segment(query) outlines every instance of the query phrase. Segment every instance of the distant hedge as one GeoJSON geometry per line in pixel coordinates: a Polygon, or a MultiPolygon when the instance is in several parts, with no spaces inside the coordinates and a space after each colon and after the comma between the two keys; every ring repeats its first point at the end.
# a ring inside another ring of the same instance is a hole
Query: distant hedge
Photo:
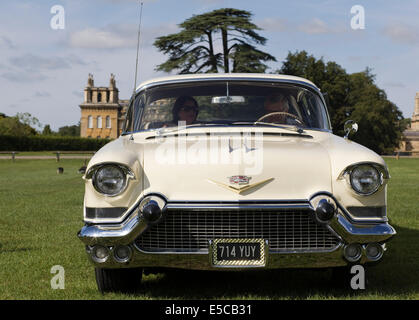
{"type": "Polygon", "coordinates": [[[96,151],[109,142],[109,139],[98,139],[74,137],[41,136],[12,136],[0,135],[0,151],[96,151]]]}

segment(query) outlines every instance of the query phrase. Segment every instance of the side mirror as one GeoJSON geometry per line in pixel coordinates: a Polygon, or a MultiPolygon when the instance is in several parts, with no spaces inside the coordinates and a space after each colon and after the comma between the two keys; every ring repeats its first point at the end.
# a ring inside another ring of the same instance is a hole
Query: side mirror
{"type": "Polygon", "coordinates": [[[347,139],[349,135],[352,131],[355,133],[358,131],[358,124],[352,120],[347,120],[344,125],[344,130],[345,134],[344,138],[347,139]]]}

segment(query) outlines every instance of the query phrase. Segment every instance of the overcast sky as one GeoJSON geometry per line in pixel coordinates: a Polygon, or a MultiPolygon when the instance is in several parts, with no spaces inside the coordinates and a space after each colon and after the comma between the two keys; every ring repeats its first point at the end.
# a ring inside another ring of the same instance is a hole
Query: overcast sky
{"type": "MultiPolygon", "coordinates": [[[[43,125],[50,124],[53,130],[65,125],[77,124],[80,119],[80,110],[78,106],[82,101],[88,73],[93,73],[96,86],[108,86],[110,74],[115,73],[121,99],[129,99],[134,83],[136,41],[139,16],[139,1],[131,0],[31,0],[1,0],[0,5],[0,85],[1,91],[0,112],[13,116],[18,112],[28,112],[39,119],[43,125]],[[51,29],[50,22],[54,15],[50,12],[53,5],[62,5],[65,11],[65,29],[51,29]]],[[[275,56],[278,62],[270,64],[270,72],[279,69],[289,51],[304,50],[318,58],[335,61],[350,73],[362,71],[369,66],[375,74],[377,85],[385,90],[390,100],[396,103],[406,118],[413,114],[415,93],[419,90],[419,2],[415,0],[403,0],[403,6],[400,2],[385,0],[300,0],[296,1],[272,0],[144,0],[139,75],[140,82],[164,74],[154,72],[155,66],[165,61],[165,57],[152,46],[154,38],[179,31],[177,25],[193,15],[225,7],[247,10],[253,13],[253,22],[264,29],[259,33],[268,39],[266,46],[261,49],[275,56]],[[355,30],[351,29],[351,8],[355,5],[362,5],[365,9],[365,30],[355,30]]]]}

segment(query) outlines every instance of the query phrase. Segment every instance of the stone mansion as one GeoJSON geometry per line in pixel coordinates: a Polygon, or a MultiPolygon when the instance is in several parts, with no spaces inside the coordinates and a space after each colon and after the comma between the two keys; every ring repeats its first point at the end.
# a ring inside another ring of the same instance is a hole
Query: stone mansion
{"type": "Polygon", "coordinates": [[[84,100],[80,107],[81,111],[80,130],[81,137],[98,138],[106,138],[115,139],[121,134],[123,123],[128,106],[130,100],[120,100],[118,95],[119,91],[116,86],[115,76],[111,74],[109,85],[108,87],[95,87],[94,82],[93,75],[89,73],[87,84],[84,90],[84,100]]]}
{"type": "Polygon", "coordinates": [[[411,118],[411,124],[409,128],[403,132],[402,142],[400,146],[399,152],[404,153],[408,155],[419,155],[419,91],[415,97],[415,105],[413,114],[411,118]]]}

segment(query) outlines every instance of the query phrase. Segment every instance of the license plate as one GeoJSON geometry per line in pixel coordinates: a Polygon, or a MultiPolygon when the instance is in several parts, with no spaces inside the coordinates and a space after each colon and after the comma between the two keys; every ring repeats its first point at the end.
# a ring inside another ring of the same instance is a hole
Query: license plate
{"type": "Polygon", "coordinates": [[[265,247],[263,239],[214,239],[212,246],[213,265],[226,266],[265,266],[265,247]]]}

